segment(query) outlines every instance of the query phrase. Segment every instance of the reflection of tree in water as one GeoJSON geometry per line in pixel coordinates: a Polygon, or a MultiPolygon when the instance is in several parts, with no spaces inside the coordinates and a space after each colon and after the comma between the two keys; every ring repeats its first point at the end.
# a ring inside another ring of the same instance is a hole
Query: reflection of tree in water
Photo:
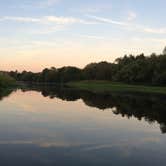
{"type": "Polygon", "coordinates": [[[166,133],[166,96],[155,95],[143,94],[136,94],[138,95],[132,94],[99,94],[85,91],[81,91],[74,89],[67,88],[61,87],[34,86],[30,86],[30,87],[23,88],[24,91],[29,90],[33,90],[41,92],[44,97],[46,97],[55,98],[55,97],[68,101],[74,101],[80,99],[82,99],[85,104],[89,106],[98,108],[102,110],[110,108],[116,108],[113,112],[118,115],[129,118],[134,117],[138,119],[139,120],[143,119],[143,118],[150,123],[152,123],[156,121],[160,124],[160,126],[162,133],[166,133]]]}
{"type": "Polygon", "coordinates": [[[14,89],[0,89],[0,100],[3,100],[3,98],[9,96],[13,90],[14,89]]]}
{"type": "Polygon", "coordinates": [[[142,120],[143,118],[150,123],[157,121],[161,126],[161,130],[164,134],[166,131],[166,97],[162,96],[146,95],[126,95],[122,94],[106,95],[99,95],[95,94],[90,98],[83,98],[85,103],[90,106],[92,106],[96,107],[100,109],[112,108],[116,107],[114,114],[129,118],[134,117],[138,119],[138,120],[142,120]]]}
{"type": "Polygon", "coordinates": [[[162,133],[166,133],[166,124],[162,123],[164,124],[160,124],[160,128],[162,132],[162,133]]]}

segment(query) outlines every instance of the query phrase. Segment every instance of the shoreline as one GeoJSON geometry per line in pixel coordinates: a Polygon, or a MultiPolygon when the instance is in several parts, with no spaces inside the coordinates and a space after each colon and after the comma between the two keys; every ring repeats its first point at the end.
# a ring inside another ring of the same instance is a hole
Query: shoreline
{"type": "Polygon", "coordinates": [[[107,81],[80,81],[78,82],[73,82],[67,83],[68,86],[74,88],[83,89],[81,90],[86,90],[94,92],[105,92],[109,93],[114,92],[126,92],[141,93],[162,94],[166,95],[166,87],[155,86],[139,85],[135,85],[120,83],[113,82],[107,81]]]}

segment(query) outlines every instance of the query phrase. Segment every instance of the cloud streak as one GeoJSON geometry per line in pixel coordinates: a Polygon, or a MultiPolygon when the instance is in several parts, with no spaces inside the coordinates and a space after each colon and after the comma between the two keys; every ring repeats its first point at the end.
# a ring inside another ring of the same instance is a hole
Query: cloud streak
{"type": "Polygon", "coordinates": [[[106,23],[118,25],[125,26],[129,25],[127,24],[129,23],[118,21],[117,21],[110,19],[102,17],[100,17],[92,15],[87,15],[88,17],[94,19],[94,20],[99,22],[102,23],[106,23]]]}
{"type": "Polygon", "coordinates": [[[67,24],[72,24],[76,23],[85,24],[91,24],[94,22],[90,22],[82,19],[71,17],[67,17],[59,16],[61,17],[55,16],[44,16],[39,18],[27,17],[21,17],[7,16],[3,16],[5,17],[0,17],[0,21],[13,21],[27,23],[36,23],[47,24],[51,23],[64,25],[67,24]]]}
{"type": "Polygon", "coordinates": [[[136,15],[133,13],[131,13],[128,17],[126,22],[124,21],[118,21],[108,18],[102,17],[91,15],[85,15],[88,17],[92,19],[93,19],[99,23],[103,23],[116,25],[122,27],[120,28],[125,28],[125,29],[134,31],[138,31],[146,33],[157,34],[166,34],[166,28],[157,28],[149,27],[145,25],[133,24],[129,21],[131,21],[136,18],[136,15]]]}
{"type": "Polygon", "coordinates": [[[144,31],[149,33],[158,34],[166,34],[166,28],[144,28],[144,31]]]}
{"type": "MultiPolygon", "coordinates": [[[[66,25],[77,24],[102,24],[102,23],[115,25],[120,27],[129,31],[134,31],[153,34],[159,35],[166,34],[166,28],[157,28],[149,27],[145,25],[133,24],[131,21],[136,18],[136,14],[134,12],[129,14],[127,20],[129,21],[119,21],[108,18],[96,16],[94,15],[85,15],[90,19],[82,19],[74,17],[55,16],[51,16],[33,17],[24,17],[8,16],[0,17],[0,20],[1,22],[6,21],[16,22],[25,23],[30,23],[43,24],[53,26],[54,24],[54,27],[53,28],[49,28],[49,32],[54,32],[55,26],[55,25],[62,26],[59,28],[61,28],[66,25]]],[[[57,27],[56,28],[57,30],[57,27]]]]}

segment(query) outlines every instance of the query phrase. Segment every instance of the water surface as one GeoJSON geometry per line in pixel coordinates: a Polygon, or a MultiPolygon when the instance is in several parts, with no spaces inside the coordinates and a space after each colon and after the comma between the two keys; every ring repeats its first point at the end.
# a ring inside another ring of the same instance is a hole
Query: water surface
{"type": "Polygon", "coordinates": [[[13,91],[9,91],[0,95],[0,165],[25,166],[65,166],[70,165],[75,166],[112,165],[123,166],[134,165],[138,166],[143,165],[149,165],[154,166],[158,165],[162,166],[166,166],[166,159],[165,155],[166,149],[166,97],[164,96],[133,94],[96,94],[89,92],[60,87],[36,87],[26,87],[13,91]]]}

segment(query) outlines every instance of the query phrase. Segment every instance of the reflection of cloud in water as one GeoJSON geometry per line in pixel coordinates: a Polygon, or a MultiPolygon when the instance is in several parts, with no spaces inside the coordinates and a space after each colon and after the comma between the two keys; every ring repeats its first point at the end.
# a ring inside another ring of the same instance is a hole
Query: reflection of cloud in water
{"type": "Polygon", "coordinates": [[[0,144],[5,145],[5,144],[8,145],[33,145],[38,146],[43,148],[54,147],[74,147],[83,146],[81,147],[85,146],[89,146],[89,144],[87,143],[73,143],[57,141],[53,142],[53,141],[51,142],[47,141],[31,140],[13,140],[9,141],[0,141],[0,144]]]}
{"type": "Polygon", "coordinates": [[[119,143],[113,142],[111,143],[113,144],[97,144],[89,143],[91,144],[84,142],[72,142],[55,141],[37,140],[8,140],[10,141],[3,140],[5,141],[0,140],[0,144],[7,145],[13,144],[14,145],[22,145],[24,144],[29,145],[33,145],[38,146],[43,148],[54,147],[82,147],[81,150],[84,151],[95,151],[103,149],[118,148],[118,147],[121,149],[125,149],[133,147],[139,147],[142,145],[140,144],[153,143],[158,143],[161,141],[159,137],[145,137],[139,140],[135,140],[130,139],[126,141],[116,141],[119,143]]]}
{"type": "Polygon", "coordinates": [[[9,165],[18,165],[22,161],[22,165],[41,166],[45,165],[49,166],[56,165],[99,165],[119,165],[123,166],[134,165],[158,165],[166,166],[165,160],[166,142],[164,137],[157,128],[159,123],[163,133],[166,125],[165,106],[165,97],[150,95],[139,95],[129,94],[125,95],[113,94],[97,94],[89,92],[60,88],[38,87],[23,88],[23,91],[18,91],[0,102],[1,109],[0,114],[0,165],[4,165],[3,162],[9,161],[9,165]],[[150,123],[145,123],[145,120],[150,123]]]}
{"type": "Polygon", "coordinates": [[[108,149],[118,147],[121,149],[123,149],[123,150],[128,148],[131,147],[139,147],[142,145],[140,144],[151,143],[158,143],[160,142],[160,138],[158,137],[146,137],[144,138],[140,139],[142,140],[134,140],[136,139],[132,140],[124,141],[116,143],[115,142],[111,144],[96,145],[87,147],[84,149],[82,150],[87,151],[94,151],[104,149],[108,149]]]}

